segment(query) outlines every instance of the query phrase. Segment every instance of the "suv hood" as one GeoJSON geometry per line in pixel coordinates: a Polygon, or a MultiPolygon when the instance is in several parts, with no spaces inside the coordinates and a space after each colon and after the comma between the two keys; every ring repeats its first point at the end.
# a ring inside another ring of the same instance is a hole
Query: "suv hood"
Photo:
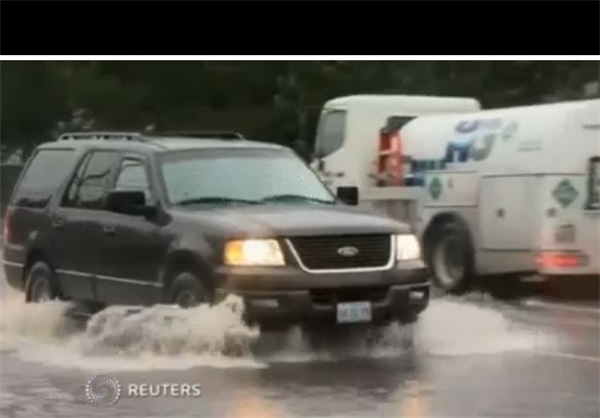
{"type": "Polygon", "coordinates": [[[232,208],[215,208],[208,210],[188,211],[178,210],[177,214],[190,222],[203,224],[205,230],[210,230],[212,234],[219,235],[224,234],[242,236],[297,236],[343,234],[390,233],[409,233],[410,229],[407,225],[382,216],[376,215],[359,208],[343,206],[274,204],[272,205],[248,206],[232,208]]]}

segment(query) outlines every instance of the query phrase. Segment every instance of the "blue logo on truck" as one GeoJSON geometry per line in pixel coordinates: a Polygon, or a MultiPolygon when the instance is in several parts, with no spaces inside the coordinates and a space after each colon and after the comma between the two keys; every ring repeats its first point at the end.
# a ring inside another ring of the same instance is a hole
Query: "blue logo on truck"
{"type": "MultiPolygon", "coordinates": [[[[448,163],[465,163],[469,161],[482,161],[489,157],[497,142],[505,142],[514,137],[518,130],[519,126],[517,121],[506,121],[500,118],[464,120],[459,121],[454,128],[453,137],[447,142],[444,154],[441,159],[437,160],[426,159],[412,160],[411,165],[408,185],[416,185],[423,186],[425,182],[425,176],[428,171],[445,169],[448,163]]],[[[436,184],[434,191],[430,190],[432,197],[438,196],[441,192],[436,184]]]]}
{"type": "Polygon", "coordinates": [[[491,153],[498,139],[507,140],[514,136],[518,129],[518,123],[514,121],[504,123],[502,119],[496,118],[494,119],[488,119],[465,121],[461,121],[456,125],[455,130],[456,136],[449,141],[447,145],[444,161],[448,163],[458,162],[463,163],[470,160],[479,161],[485,160],[491,153]]]}

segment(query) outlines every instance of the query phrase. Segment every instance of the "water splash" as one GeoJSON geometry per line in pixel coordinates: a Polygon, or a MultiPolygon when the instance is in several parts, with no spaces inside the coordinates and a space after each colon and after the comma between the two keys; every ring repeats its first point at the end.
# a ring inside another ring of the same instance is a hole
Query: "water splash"
{"type": "Polygon", "coordinates": [[[435,301],[421,317],[415,335],[415,345],[418,350],[431,355],[460,356],[475,354],[491,354],[512,351],[530,350],[554,344],[553,340],[547,335],[520,327],[505,317],[501,312],[491,308],[468,303],[442,299],[435,301]]]}
{"type": "Polygon", "coordinates": [[[266,367],[269,363],[288,362],[337,361],[348,357],[377,358],[401,356],[409,352],[430,355],[458,356],[535,349],[548,344],[548,337],[518,328],[500,312],[490,307],[478,306],[470,302],[439,299],[433,301],[414,326],[405,327],[393,325],[380,329],[343,335],[330,331],[315,335],[306,334],[296,327],[284,335],[261,334],[258,329],[247,326],[242,319],[244,302],[232,295],[216,306],[205,305],[186,310],[162,306],[142,308],[132,313],[130,308],[116,306],[108,308],[94,315],[83,328],[65,315],[70,306],[68,303],[55,301],[39,304],[25,304],[22,294],[9,289],[0,296],[0,349],[15,351],[21,359],[66,367],[115,370],[178,369],[199,366],[224,367],[266,367]]]}
{"type": "Polygon", "coordinates": [[[250,347],[260,334],[258,330],[247,326],[242,320],[243,306],[241,299],[231,296],[216,306],[204,305],[188,310],[171,307],[159,306],[141,309],[131,312],[131,308],[118,306],[110,307],[93,316],[81,330],[81,324],[65,315],[71,306],[67,303],[54,301],[38,304],[25,304],[20,293],[2,296],[0,312],[0,349],[16,351],[21,359],[59,366],[98,369],[118,369],[187,368],[200,365],[219,367],[263,367],[251,356],[250,347]]]}
{"type": "Polygon", "coordinates": [[[65,313],[69,307],[68,303],[57,301],[51,301],[41,304],[24,304],[24,295],[9,288],[0,296],[0,348],[10,347],[15,341],[31,338],[43,342],[50,342],[69,334],[69,322],[65,318],[65,313]]]}

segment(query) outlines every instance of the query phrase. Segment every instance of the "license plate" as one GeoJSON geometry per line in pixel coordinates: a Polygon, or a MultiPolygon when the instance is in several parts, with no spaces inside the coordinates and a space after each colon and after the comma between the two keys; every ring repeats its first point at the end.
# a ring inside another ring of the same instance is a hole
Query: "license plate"
{"type": "Polygon", "coordinates": [[[349,302],[347,303],[341,303],[337,305],[337,323],[343,323],[371,322],[372,317],[371,306],[370,302],[349,302]]]}

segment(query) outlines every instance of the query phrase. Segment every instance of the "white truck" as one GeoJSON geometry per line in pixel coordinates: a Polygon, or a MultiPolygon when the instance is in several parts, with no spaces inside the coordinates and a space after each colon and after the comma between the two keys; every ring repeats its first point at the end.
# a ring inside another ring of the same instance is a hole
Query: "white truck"
{"type": "MultiPolygon", "coordinates": [[[[437,285],[444,290],[457,293],[466,289],[474,276],[507,276],[600,275],[600,100],[581,101],[469,112],[457,107],[438,115],[420,115],[408,108],[381,116],[380,121],[386,121],[389,116],[407,117],[399,126],[382,122],[379,142],[371,140],[377,132],[354,134],[353,128],[368,118],[352,118],[352,110],[348,111],[341,140],[336,145],[336,152],[322,156],[312,165],[332,186],[349,185],[359,186],[361,198],[366,204],[374,203],[387,208],[388,215],[407,217],[422,242],[424,256],[432,270],[437,285]],[[412,209],[407,212],[388,210],[399,202],[412,209]]],[[[317,152],[331,132],[326,130],[327,121],[323,119],[317,137],[317,152]]],[[[468,107],[468,99],[429,98],[442,108],[445,100],[456,100],[468,107]]],[[[324,118],[329,114],[332,101],[325,105],[324,118]]]]}

